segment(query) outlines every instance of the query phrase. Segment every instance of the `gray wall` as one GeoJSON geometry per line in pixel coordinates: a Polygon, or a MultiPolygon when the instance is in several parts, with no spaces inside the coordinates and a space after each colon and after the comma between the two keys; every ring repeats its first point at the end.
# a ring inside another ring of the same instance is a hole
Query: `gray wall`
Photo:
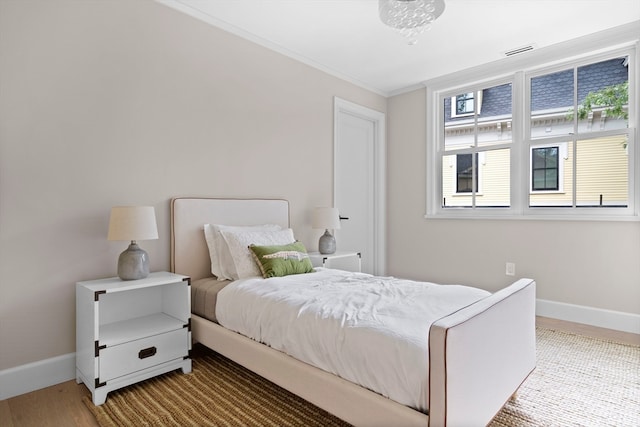
{"type": "Polygon", "coordinates": [[[320,231],[310,228],[310,212],[315,206],[333,203],[333,103],[334,95],[385,113],[387,99],[229,34],[152,1],[0,1],[0,6],[0,354],[0,370],[75,351],[75,281],[115,276],[117,257],[128,243],[106,241],[110,207],[116,205],[153,205],[156,209],[160,239],[139,243],[149,252],[152,270],[169,270],[169,200],[175,196],[252,197],[285,198],[291,201],[292,225],[298,238],[315,251],[320,231]]]}

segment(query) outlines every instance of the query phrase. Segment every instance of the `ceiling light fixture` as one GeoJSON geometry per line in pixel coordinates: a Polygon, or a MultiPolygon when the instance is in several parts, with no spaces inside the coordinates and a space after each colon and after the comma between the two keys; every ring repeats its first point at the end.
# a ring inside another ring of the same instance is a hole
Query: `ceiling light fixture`
{"type": "Polygon", "coordinates": [[[434,21],[444,12],[445,6],[444,0],[379,0],[379,15],[382,22],[386,25],[394,29],[407,39],[409,45],[414,45],[422,33],[430,28],[432,22],[434,21]]]}

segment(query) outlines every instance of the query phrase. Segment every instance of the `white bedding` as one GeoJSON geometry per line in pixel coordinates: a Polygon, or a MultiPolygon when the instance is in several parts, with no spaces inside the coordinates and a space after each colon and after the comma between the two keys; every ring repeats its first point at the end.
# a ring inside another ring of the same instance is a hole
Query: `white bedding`
{"type": "Polygon", "coordinates": [[[251,278],[234,281],[219,292],[216,308],[216,317],[221,325],[286,353],[296,358],[377,392],[402,404],[426,412],[428,399],[428,337],[430,325],[438,319],[488,296],[489,292],[476,288],[454,285],[439,285],[344,271],[318,268],[316,272],[269,279],[251,278]]]}

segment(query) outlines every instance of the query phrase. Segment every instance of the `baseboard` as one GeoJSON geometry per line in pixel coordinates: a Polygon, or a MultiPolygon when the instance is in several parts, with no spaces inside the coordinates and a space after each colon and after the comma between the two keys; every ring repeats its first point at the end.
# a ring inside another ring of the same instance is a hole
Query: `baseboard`
{"type": "Polygon", "coordinates": [[[76,378],[75,361],[75,353],[71,353],[39,361],[0,371],[0,400],[4,400],[16,396],[71,380],[76,378]]]}
{"type": "Polygon", "coordinates": [[[640,334],[640,315],[577,305],[546,300],[538,299],[536,306],[536,314],[540,316],[579,323],[636,334],[640,334]]]}

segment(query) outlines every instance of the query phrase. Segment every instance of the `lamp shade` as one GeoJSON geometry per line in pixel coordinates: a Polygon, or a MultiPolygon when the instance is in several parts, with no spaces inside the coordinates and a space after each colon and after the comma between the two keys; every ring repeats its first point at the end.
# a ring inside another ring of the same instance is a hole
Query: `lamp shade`
{"type": "Polygon", "coordinates": [[[339,213],[337,208],[327,207],[316,207],[313,212],[312,223],[312,228],[317,229],[340,229],[340,224],[339,213]]]}
{"type": "Polygon", "coordinates": [[[124,240],[129,241],[158,239],[158,234],[154,207],[150,206],[119,206],[111,208],[108,236],[108,240],[124,240]]]}

